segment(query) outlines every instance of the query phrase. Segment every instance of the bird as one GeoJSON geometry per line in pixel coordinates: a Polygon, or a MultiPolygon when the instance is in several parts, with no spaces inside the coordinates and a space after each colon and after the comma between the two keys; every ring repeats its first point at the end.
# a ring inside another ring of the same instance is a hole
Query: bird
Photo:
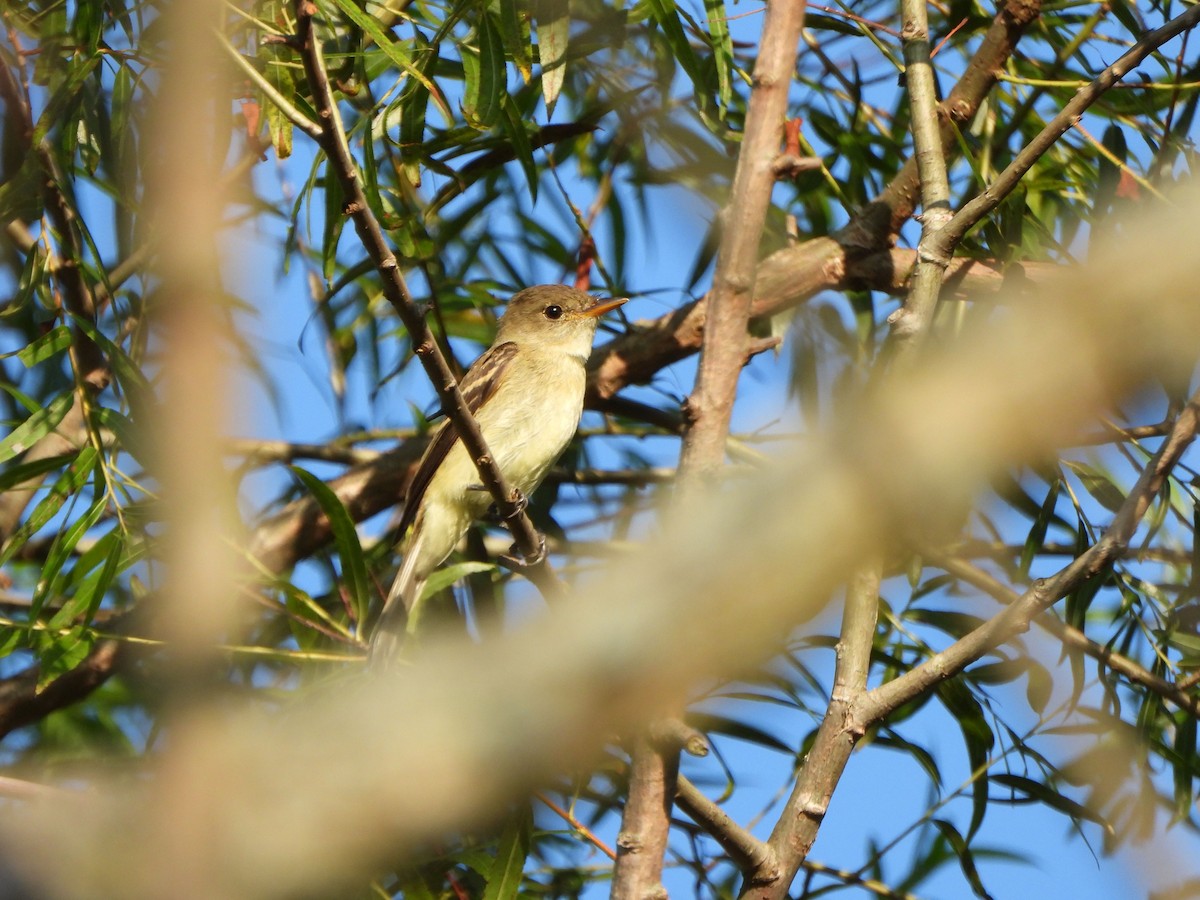
{"type": "MultiPolygon", "coordinates": [[[[625,303],[627,298],[598,299],[581,290],[555,283],[527,287],[513,295],[498,323],[494,343],[468,368],[459,385],[468,408],[478,423],[488,449],[507,481],[525,498],[533,493],[574,436],[581,416],[586,382],[586,369],[599,317],[625,303]]],[[[471,524],[485,514],[493,498],[482,486],[476,467],[449,419],[436,428],[409,485],[399,525],[403,558],[372,634],[370,654],[372,662],[394,656],[416,619],[414,614],[427,579],[453,551],[471,524]]]]}

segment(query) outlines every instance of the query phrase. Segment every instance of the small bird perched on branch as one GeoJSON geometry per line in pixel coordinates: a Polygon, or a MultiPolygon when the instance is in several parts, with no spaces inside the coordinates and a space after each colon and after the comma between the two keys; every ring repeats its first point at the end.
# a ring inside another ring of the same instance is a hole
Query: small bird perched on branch
{"type": "MultiPolygon", "coordinates": [[[[538,285],[515,293],[499,323],[494,343],[468,368],[459,387],[502,474],[526,498],[536,489],[576,432],[582,411],[588,360],[599,316],[625,303],[625,299],[598,300],[582,291],[560,285],[538,285]]],[[[428,577],[452,552],[473,521],[484,515],[492,500],[449,419],[436,429],[408,489],[399,531],[404,545],[404,559],[386,600],[371,641],[372,661],[391,655],[398,646],[428,577]]]]}

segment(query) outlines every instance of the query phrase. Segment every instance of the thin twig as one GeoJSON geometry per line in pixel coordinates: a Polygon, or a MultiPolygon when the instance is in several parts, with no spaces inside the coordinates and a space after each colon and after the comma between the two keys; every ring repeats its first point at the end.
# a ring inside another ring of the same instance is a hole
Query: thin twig
{"type": "Polygon", "coordinates": [[[586,826],[581,822],[570,812],[553,801],[544,792],[536,792],[534,796],[542,803],[554,812],[590,843],[611,859],[615,861],[617,857],[616,853],[586,826]]]}

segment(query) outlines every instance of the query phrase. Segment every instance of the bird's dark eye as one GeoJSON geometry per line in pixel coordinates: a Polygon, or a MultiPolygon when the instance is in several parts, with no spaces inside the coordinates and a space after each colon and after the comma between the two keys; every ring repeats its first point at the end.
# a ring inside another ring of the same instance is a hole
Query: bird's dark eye
{"type": "Polygon", "coordinates": [[[544,310],[544,315],[551,320],[558,320],[563,314],[563,309],[557,305],[549,305],[544,310]]]}

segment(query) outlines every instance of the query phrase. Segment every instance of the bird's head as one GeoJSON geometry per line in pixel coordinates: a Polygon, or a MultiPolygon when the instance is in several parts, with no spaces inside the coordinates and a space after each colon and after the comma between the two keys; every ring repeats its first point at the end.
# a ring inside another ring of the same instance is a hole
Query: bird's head
{"type": "Polygon", "coordinates": [[[589,354],[599,316],[625,303],[626,298],[599,300],[582,291],[562,285],[548,284],[526,288],[513,296],[498,324],[497,342],[510,341],[519,345],[533,344],[545,347],[560,347],[567,352],[585,357],[589,354]]]}

